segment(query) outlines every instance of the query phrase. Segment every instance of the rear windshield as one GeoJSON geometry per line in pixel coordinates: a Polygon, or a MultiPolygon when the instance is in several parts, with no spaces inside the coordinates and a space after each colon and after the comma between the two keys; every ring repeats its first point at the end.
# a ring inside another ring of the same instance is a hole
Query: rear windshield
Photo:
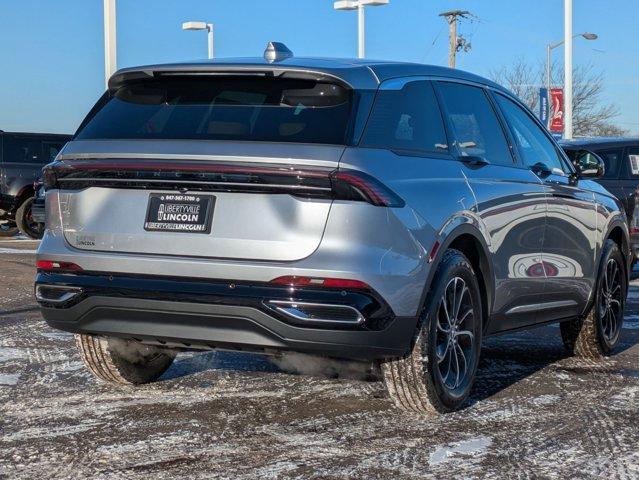
{"type": "Polygon", "coordinates": [[[118,89],[78,133],[76,139],[187,139],[288,142],[332,144],[345,144],[351,108],[351,91],[339,85],[311,80],[262,77],[227,77],[201,76],[197,77],[166,77],[124,86],[118,89]]]}

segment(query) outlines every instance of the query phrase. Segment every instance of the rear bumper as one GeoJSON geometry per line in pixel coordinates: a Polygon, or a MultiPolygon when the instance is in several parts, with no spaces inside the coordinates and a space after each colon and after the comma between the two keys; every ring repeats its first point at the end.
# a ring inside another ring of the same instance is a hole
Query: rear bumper
{"type": "Polygon", "coordinates": [[[387,358],[403,355],[410,346],[417,319],[413,317],[395,317],[387,305],[373,292],[338,291],[319,289],[296,289],[258,284],[234,284],[226,282],[209,282],[153,277],[127,277],[96,275],[45,274],[39,273],[35,285],[62,286],[79,289],[83,292],[60,306],[40,302],[43,316],[49,325],[68,332],[115,336],[181,348],[223,349],[257,351],[287,350],[342,358],[365,359],[387,358]],[[366,322],[361,325],[325,325],[296,323],[268,306],[268,300],[282,298],[331,304],[339,303],[356,307],[365,314],[366,322]]]}

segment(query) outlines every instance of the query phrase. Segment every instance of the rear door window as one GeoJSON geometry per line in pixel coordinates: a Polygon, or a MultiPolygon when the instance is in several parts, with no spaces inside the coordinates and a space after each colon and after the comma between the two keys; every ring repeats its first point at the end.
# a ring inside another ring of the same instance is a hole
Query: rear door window
{"type": "Polygon", "coordinates": [[[185,139],[346,144],[351,112],[351,90],[343,86],[316,80],[274,78],[270,77],[172,76],[134,83],[121,87],[85,125],[78,133],[76,139],[185,139]]]}
{"type": "Polygon", "coordinates": [[[487,97],[485,91],[481,88],[468,85],[448,82],[437,82],[444,104],[445,112],[448,117],[457,145],[463,156],[481,156],[493,164],[513,166],[513,159],[503,130],[494,110],[487,97]]]}
{"type": "Polygon", "coordinates": [[[420,80],[407,82],[401,89],[386,89],[382,87],[377,93],[373,109],[360,144],[364,147],[379,148],[402,151],[427,152],[447,152],[448,148],[445,130],[442,117],[431,82],[420,80]]]}

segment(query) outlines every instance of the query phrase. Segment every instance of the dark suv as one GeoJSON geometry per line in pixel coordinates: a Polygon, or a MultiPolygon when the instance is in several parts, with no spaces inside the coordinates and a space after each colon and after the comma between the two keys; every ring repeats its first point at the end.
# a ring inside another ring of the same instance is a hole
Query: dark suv
{"type": "Polygon", "coordinates": [[[34,183],[41,175],[42,167],[53,160],[71,136],[67,135],[32,133],[13,133],[0,131],[0,237],[14,236],[19,230],[33,238],[41,238],[43,231],[43,224],[34,221],[31,214],[31,209],[34,199],[34,183]]]}
{"type": "Polygon", "coordinates": [[[587,138],[561,142],[561,145],[572,161],[580,151],[586,149],[597,154],[605,162],[605,174],[596,180],[620,200],[628,217],[633,255],[633,261],[636,262],[639,252],[639,137],[613,137],[609,138],[587,138]]]}
{"type": "Polygon", "coordinates": [[[288,51],[271,44],[264,58],[207,61],[124,69],[111,78],[108,90],[55,161],[45,168],[47,229],[37,255],[36,296],[48,324],[73,333],[86,366],[101,380],[129,384],[151,382],[170,366],[178,349],[223,349],[273,354],[292,351],[379,362],[389,392],[398,406],[416,412],[449,411],[464,404],[475,379],[483,337],[557,321],[568,351],[591,358],[611,353],[619,341],[628,281],[629,245],[626,217],[618,200],[592,179],[601,174],[604,164],[594,155],[582,152],[576,169],[532,113],[507,90],[488,80],[462,71],[427,65],[336,59],[293,58],[288,51]]]}

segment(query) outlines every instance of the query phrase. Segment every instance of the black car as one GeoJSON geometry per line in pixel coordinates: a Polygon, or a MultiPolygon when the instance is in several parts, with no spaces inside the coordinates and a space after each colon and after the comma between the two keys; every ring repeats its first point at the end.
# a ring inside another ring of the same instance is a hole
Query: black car
{"type": "Polygon", "coordinates": [[[12,236],[21,231],[28,236],[34,238],[41,238],[43,231],[43,225],[32,218],[31,209],[34,199],[34,181],[40,177],[42,167],[53,160],[66,142],[72,139],[70,135],[47,134],[37,133],[13,133],[0,131],[0,237],[12,236]]]}
{"type": "Polygon", "coordinates": [[[600,137],[598,138],[586,138],[560,142],[561,145],[573,162],[579,151],[586,150],[593,152],[602,158],[605,164],[605,172],[602,178],[596,180],[621,201],[626,212],[630,229],[632,248],[635,263],[639,254],[639,203],[636,199],[639,195],[639,137],[614,137],[606,138],[600,137]]]}

